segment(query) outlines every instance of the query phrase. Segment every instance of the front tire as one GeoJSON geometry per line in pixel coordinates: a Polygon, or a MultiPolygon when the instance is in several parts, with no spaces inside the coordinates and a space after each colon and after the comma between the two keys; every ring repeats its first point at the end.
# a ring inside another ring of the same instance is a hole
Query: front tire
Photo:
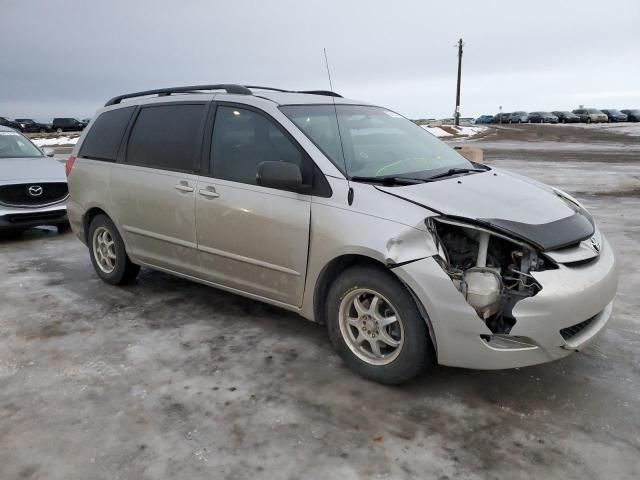
{"type": "Polygon", "coordinates": [[[124,243],[117,229],[109,217],[100,213],[90,223],[88,242],[91,260],[95,270],[99,277],[107,283],[114,285],[121,285],[130,283],[134,281],[141,267],[131,262],[126,252],[124,243]]]}
{"type": "Polygon", "coordinates": [[[329,337],[334,347],[348,367],[363,377],[384,384],[398,384],[415,377],[434,362],[434,351],[427,327],[409,291],[395,276],[384,269],[370,266],[354,266],[344,271],[331,286],[326,301],[326,321],[329,337]]]}

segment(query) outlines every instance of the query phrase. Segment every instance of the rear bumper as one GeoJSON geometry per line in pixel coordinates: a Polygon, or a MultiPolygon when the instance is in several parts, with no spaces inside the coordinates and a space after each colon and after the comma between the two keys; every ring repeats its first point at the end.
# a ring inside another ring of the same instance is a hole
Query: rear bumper
{"type": "Polygon", "coordinates": [[[36,208],[21,208],[9,207],[0,205],[0,230],[9,230],[24,229],[44,225],[49,225],[53,226],[64,225],[68,224],[66,202],[62,202],[48,206],[36,208]]]}
{"type": "Polygon", "coordinates": [[[394,270],[412,289],[427,312],[431,331],[435,340],[438,362],[444,365],[478,369],[498,369],[519,367],[547,362],[564,357],[587,346],[602,330],[610,318],[613,301],[617,287],[617,267],[614,255],[608,243],[603,238],[602,251],[597,259],[582,266],[568,267],[560,265],[558,269],[533,274],[543,288],[537,295],[518,302],[513,312],[516,322],[509,335],[494,335],[466,302],[448,277],[432,258],[417,261],[394,270]]]}

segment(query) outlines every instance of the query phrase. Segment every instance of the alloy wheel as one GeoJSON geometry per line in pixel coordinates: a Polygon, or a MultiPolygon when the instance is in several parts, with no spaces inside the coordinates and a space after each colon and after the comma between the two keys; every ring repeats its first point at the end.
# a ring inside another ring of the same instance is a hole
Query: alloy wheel
{"type": "Polygon", "coordinates": [[[115,242],[111,233],[107,228],[100,226],[94,231],[92,244],[94,257],[98,266],[102,272],[109,274],[113,272],[116,266],[117,258],[115,247],[115,242]]]}
{"type": "Polygon", "coordinates": [[[379,293],[369,289],[356,289],[349,292],[342,299],[339,310],[339,325],[342,336],[349,349],[359,358],[365,362],[374,365],[386,365],[395,360],[401,352],[404,342],[404,328],[400,317],[395,308],[389,300],[379,293]]]}

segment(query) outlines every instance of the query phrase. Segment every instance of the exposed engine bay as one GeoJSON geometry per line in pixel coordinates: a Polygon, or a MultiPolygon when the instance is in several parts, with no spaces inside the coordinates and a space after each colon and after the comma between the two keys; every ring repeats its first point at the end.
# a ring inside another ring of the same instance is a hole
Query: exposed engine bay
{"type": "Polygon", "coordinates": [[[557,267],[539,254],[536,250],[525,244],[485,229],[442,217],[431,217],[427,222],[427,226],[434,237],[439,251],[438,261],[458,289],[491,331],[496,334],[508,334],[516,321],[512,313],[514,307],[519,300],[536,295],[542,288],[530,273],[557,267]]]}

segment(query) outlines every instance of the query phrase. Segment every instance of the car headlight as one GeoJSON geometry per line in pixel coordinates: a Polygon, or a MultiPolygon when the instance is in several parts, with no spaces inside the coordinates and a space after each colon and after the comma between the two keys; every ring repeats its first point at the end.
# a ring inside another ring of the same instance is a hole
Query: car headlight
{"type": "Polygon", "coordinates": [[[557,188],[552,187],[554,193],[558,196],[571,208],[575,211],[582,214],[586,217],[595,225],[593,218],[586,208],[579,201],[569,194],[557,188]]]}

